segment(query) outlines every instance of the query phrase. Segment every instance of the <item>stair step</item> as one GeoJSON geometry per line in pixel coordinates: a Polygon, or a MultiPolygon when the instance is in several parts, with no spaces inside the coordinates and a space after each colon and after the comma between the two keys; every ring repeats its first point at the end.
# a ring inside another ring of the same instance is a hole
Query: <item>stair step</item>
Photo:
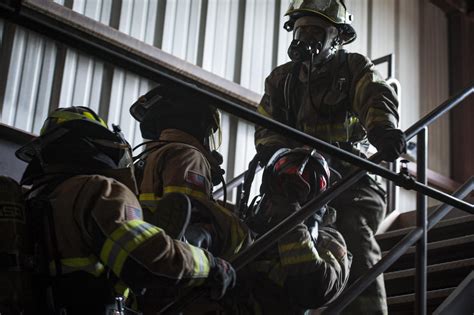
{"type": "MultiPolygon", "coordinates": [[[[428,265],[431,265],[470,258],[474,258],[474,235],[470,235],[428,243],[428,265]]],[[[414,268],[415,260],[416,246],[411,246],[403,256],[399,258],[395,264],[394,264],[387,270],[388,272],[405,269],[414,268]]],[[[389,251],[386,251],[382,253],[384,257],[389,251]]]]}
{"type": "MultiPolygon", "coordinates": [[[[474,215],[470,215],[447,220],[443,220],[433,227],[428,233],[428,242],[434,242],[447,239],[470,235],[474,234],[474,215]]],[[[407,234],[415,227],[410,227],[402,229],[387,232],[382,234],[376,235],[376,239],[383,251],[389,250],[403,238],[407,234]]]]}
{"type": "MultiPolygon", "coordinates": [[[[387,298],[387,302],[390,315],[407,315],[415,313],[415,293],[401,295],[387,298]]],[[[427,309],[428,313],[432,313],[456,288],[452,287],[427,292],[427,309]]]]}
{"type": "MultiPolygon", "coordinates": [[[[456,287],[474,268],[474,258],[465,259],[428,266],[427,271],[428,285],[428,290],[436,290],[451,287],[456,287]]],[[[415,284],[415,268],[404,270],[385,273],[384,276],[387,295],[388,297],[413,293],[415,284]]]]}

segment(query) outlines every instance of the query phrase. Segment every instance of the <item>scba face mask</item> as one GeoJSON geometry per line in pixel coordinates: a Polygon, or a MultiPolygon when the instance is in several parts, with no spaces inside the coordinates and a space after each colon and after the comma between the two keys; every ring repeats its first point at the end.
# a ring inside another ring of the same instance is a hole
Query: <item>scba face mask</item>
{"type": "Polygon", "coordinates": [[[288,50],[288,54],[291,60],[295,62],[310,62],[314,65],[319,64],[329,59],[334,54],[337,49],[338,41],[338,31],[336,27],[329,23],[317,17],[311,16],[306,16],[297,19],[294,28],[294,38],[288,50]]]}

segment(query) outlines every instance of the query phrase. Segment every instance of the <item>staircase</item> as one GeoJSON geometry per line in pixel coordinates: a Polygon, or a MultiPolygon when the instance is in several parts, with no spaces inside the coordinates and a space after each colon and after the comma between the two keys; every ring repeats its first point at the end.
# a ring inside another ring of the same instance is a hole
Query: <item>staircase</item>
{"type": "MultiPolygon", "coordinates": [[[[460,283],[474,268],[474,214],[443,220],[431,229],[428,233],[428,260],[427,277],[428,281],[427,304],[428,313],[431,314],[454,290],[460,283]]],[[[389,315],[414,314],[415,304],[415,247],[414,246],[384,273],[389,311],[389,315]]],[[[386,232],[376,236],[384,255],[413,228],[410,227],[386,232]]]]}

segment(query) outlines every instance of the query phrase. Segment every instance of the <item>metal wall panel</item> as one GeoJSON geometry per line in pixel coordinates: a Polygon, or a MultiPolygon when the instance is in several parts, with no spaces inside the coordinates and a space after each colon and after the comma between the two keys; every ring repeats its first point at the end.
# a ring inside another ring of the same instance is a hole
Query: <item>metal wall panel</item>
{"type": "Polygon", "coordinates": [[[287,32],[283,27],[284,23],[289,19],[284,16],[289,6],[290,0],[281,0],[279,19],[279,23],[278,30],[274,30],[279,32],[278,40],[277,55],[278,53],[277,61],[277,65],[284,64],[290,60],[287,53],[288,48],[293,38],[293,32],[287,32]]]}
{"type": "MultiPolygon", "coordinates": [[[[129,113],[130,106],[137,100],[139,96],[146,93],[154,84],[148,80],[140,77],[135,74],[119,68],[114,68],[113,73],[112,85],[110,94],[109,123],[119,124],[128,140],[134,145],[142,142],[141,134],[137,123],[129,113]]],[[[152,45],[154,44],[156,30],[158,1],[154,0],[146,1],[128,0],[122,2],[120,15],[119,30],[133,37],[152,45]]]]}
{"type": "Polygon", "coordinates": [[[47,114],[49,106],[56,54],[57,50],[53,42],[35,33],[30,32],[20,27],[13,27],[9,30],[15,33],[11,43],[3,43],[10,49],[12,58],[9,59],[10,63],[6,66],[7,70],[2,111],[2,122],[30,132],[38,133],[47,114]]]}
{"type": "Polygon", "coordinates": [[[350,1],[346,2],[348,7],[348,11],[353,15],[353,26],[357,33],[357,39],[352,43],[344,47],[350,52],[357,52],[364,55],[368,55],[368,46],[371,39],[371,35],[369,31],[370,30],[371,18],[369,3],[370,0],[358,0],[356,1],[350,1]]]}
{"type": "MultiPolygon", "coordinates": [[[[432,4],[427,0],[423,0],[423,16],[421,20],[421,26],[422,30],[421,34],[420,75],[420,113],[424,115],[435,108],[449,97],[449,80],[448,58],[447,27],[447,20],[444,14],[439,8],[432,4]]],[[[450,173],[450,141],[449,132],[450,128],[449,115],[446,115],[433,124],[429,129],[429,167],[438,172],[449,177],[450,173]]]]}
{"type": "Polygon", "coordinates": [[[163,36],[163,42],[162,49],[182,59],[195,64],[197,60],[199,43],[199,33],[202,21],[200,20],[203,1],[199,0],[195,0],[191,1],[187,0],[175,0],[173,1],[167,1],[166,5],[165,22],[163,36]]]}
{"type": "Polygon", "coordinates": [[[241,85],[259,93],[263,93],[264,81],[265,77],[269,74],[272,69],[272,64],[274,48],[273,36],[274,30],[274,23],[275,9],[274,2],[270,1],[247,0],[246,7],[244,29],[244,40],[243,45],[241,85]]]}
{"type": "MultiPolygon", "coordinates": [[[[238,57],[237,53],[238,41],[239,30],[242,26],[239,22],[239,11],[242,1],[228,1],[210,0],[208,6],[204,42],[204,50],[202,67],[207,70],[229,80],[235,80],[236,72],[236,65],[238,57]]],[[[240,68],[240,61],[238,65],[240,68]]]]}
{"type": "MultiPolygon", "coordinates": [[[[72,49],[67,49],[65,56],[64,67],[60,97],[58,106],[62,107],[77,106],[87,106],[99,112],[104,74],[104,62],[94,59],[84,54],[72,49]]],[[[95,1],[77,0],[73,2],[72,10],[82,14],[92,19],[107,25],[109,24],[111,14],[112,0],[99,0],[95,1]]]]}
{"type": "MultiPolygon", "coordinates": [[[[395,1],[391,0],[377,0],[372,2],[372,6],[371,17],[372,25],[369,26],[371,34],[370,42],[368,52],[368,57],[374,59],[390,54],[395,52],[395,48],[398,44],[395,40],[396,31],[395,10],[395,1]]],[[[380,71],[383,77],[387,77],[386,68],[380,67],[380,71]]]]}

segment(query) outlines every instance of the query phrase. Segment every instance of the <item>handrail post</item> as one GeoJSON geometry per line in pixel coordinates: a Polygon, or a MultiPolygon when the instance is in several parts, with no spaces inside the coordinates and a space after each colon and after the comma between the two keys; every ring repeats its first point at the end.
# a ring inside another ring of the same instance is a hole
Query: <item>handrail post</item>
{"type": "MultiPolygon", "coordinates": [[[[416,257],[415,294],[415,314],[420,315],[426,315],[427,307],[427,199],[426,195],[417,192],[417,203],[416,216],[417,226],[423,231],[416,245],[416,257]]],[[[425,127],[417,134],[417,181],[424,184],[427,184],[427,174],[426,174],[428,159],[427,149],[428,139],[427,127],[425,127]]]]}

